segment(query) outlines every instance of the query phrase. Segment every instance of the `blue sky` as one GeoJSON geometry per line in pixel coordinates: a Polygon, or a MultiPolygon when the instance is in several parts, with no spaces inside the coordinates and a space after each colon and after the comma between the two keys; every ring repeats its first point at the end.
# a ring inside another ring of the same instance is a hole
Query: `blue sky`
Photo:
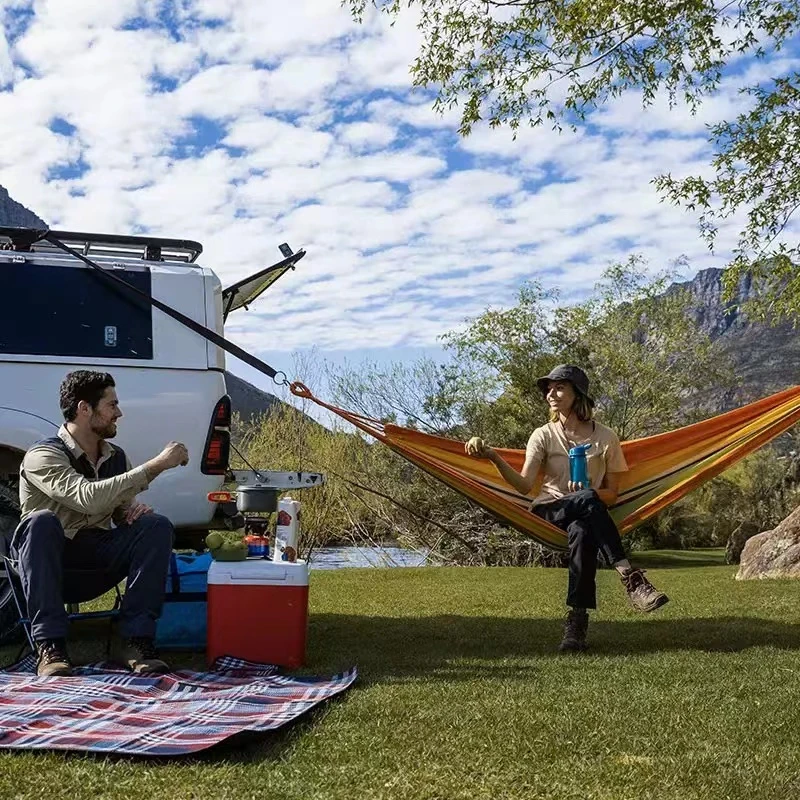
{"type": "MultiPolygon", "coordinates": [[[[588,291],[607,265],[639,252],[656,270],[686,256],[685,275],[727,262],[742,218],[729,220],[720,231],[717,253],[708,253],[692,215],[662,203],[650,181],[658,173],[691,174],[707,171],[706,126],[746,107],[738,87],[797,67],[792,48],[758,63],[742,59],[696,117],[661,100],[644,113],[637,95],[624,96],[592,116],[591,125],[575,133],[524,129],[515,141],[507,130],[478,127],[467,140],[457,135],[458,111],[440,117],[431,110],[431,95],[412,90],[408,69],[420,43],[413,14],[405,14],[394,27],[375,14],[358,27],[336,0],[71,0],[0,0],[4,35],[0,37],[0,184],[54,227],[124,233],[148,232],[200,240],[206,246],[203,260],[228,284],[278,259],[278,243],[307,247],[308,256],[251,310],[230,317],[230,338],[279,368],[292,372],[292,351],[311,349],[332,362],[410,360],[421,354],[439,356],[439,336],[490,305],[509,305],[522,281],[534,278],[572,298],[588,291]]],[[[268,382],[233,362],[230,368],[268,389],[268,382]]]]}

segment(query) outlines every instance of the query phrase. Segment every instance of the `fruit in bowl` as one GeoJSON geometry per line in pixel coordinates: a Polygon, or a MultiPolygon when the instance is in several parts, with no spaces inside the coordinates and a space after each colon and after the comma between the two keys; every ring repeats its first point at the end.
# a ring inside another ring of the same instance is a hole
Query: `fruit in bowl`
{"type": "Polygon", "coordinates": [[[246,559],[248,555],[248,548],[246,543],[241,540],[232,542],[227,540],[218,532],[211,532],[206,537],[205,542],[214,560],[221,561],[241,561],[246,559]]]}

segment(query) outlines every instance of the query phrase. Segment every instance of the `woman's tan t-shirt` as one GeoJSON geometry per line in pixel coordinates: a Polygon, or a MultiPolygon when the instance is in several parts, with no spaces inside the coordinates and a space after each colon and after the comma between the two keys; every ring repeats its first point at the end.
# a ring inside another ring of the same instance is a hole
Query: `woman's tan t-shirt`
{"type": "Polygon", "coordinates": [[[618,436],[614,431],[598,422],[595,422],[595,429],[587,438],[568,444],[561,423],[549,423],[536,429],[531,435],[526,448],[526,455],[536,470],[542,464],[544,469],[544,477],[540,492],[532,502],[532,506],[560,499],[569,493],[568,484],[570,480],[569,449],[574,446],[591,442],[592,446],[587,453],[587,466],[591,487],[596,489],[600,488],[606,473],[629,471],[621,448],[618,436]]]}

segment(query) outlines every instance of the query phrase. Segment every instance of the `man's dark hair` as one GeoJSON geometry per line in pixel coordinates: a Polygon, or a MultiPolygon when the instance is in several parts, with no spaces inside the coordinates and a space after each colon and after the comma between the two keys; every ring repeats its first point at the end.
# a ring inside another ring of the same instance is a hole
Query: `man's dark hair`
{"type": "Polygon", "coordinates": [[[66,421],[73,421],[77,415],[77,409],[79,401],[86,401],[94,410],[108,387],[115,387],[115,381],[109,373],[85,370],[78,370],[67,374],[60,387],[60,407],[66,421]]]}

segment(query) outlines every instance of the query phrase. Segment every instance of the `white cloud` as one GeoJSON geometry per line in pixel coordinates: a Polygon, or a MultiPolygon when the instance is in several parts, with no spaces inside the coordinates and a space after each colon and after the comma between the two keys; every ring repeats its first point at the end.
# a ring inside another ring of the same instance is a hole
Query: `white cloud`
{"type": "Polygon", "coordinates": [[[0,89],[7,85],[12,81],[15,71],[7,39],[4,30],[0,27],[0,89]]]}
{"type": "Polygon", "coordinates": [[[263,116],[243,117],[235,121],[230,127],[224,143],[232,147],[240,147],[248,150],[247,163],[252,168],[260,169],[290,165],[304,166],[320,164],[330,151],[333,143],[333,138],[331,134],[310,128],[285,122],[279,118],[263,116]]]}
{"type": "Polygon", "coordinates": [[[372,122],[357,122],[340,127],[339,135],[342,141],[359,151],[368,149],[377,150],[390,144],[394,141],[397,135],[396,129],[390,125],[372,122]]]}
{"type": "Polygon", "coordinates": [[[292,56],[286,59],[276,68],[268,73],[265,98],[268,108],[301,111],[310,105],[325,105],[326,96],[337,84],[344,70],[344,59],[340,56],[310,56],[292,56]]]}

